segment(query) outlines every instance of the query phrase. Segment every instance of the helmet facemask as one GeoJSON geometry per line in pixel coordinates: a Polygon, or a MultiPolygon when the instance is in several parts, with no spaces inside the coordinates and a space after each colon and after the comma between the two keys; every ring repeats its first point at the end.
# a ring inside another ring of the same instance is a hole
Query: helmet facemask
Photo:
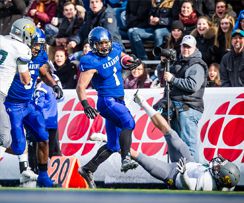
{"type": "Polygon", "coordinates": [[[112,45],[111,46],[111,41],[107,40],[103,40],[99,42],[97,42],[93,45],[97,48],[95,49],[97,54],[100,56],[106,56],[110,53],[112,45]]]}
{"type": "Polygon", "coordinates": [[[32,51],[32,55],[35,56],[37,56],[40,51],[45,50],[45,45],[46,39],[45,39],[46,37],[44,33],[41,29],[37,28],[36,29],[36,34],[33,40],[32,47],[31,46],[32,51]]]}

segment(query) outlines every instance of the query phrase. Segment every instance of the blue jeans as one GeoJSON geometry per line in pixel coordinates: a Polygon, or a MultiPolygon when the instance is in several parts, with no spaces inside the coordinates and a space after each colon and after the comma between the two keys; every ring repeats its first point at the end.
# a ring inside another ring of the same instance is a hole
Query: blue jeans
{"type": "Polygon", "coordinates": [[[148,40],[154,40],[154,46],[156,47],[162,45],[165,35],[166,37],[169,33],[169,30],[166,28],[160,28],[156,29],[150,28],[143,28],[133,27],[135,28],[130,28],[128,31],[128,35],[131,45],[132,52],[139,58],[143,60],[147,60],[148,58],[148,57],[145,50],[143,45],[143,41],[148,40]]]}
{"type": "Polygon", "coordinates": [[[188,110],[184,110],[183,105],[184,103],[176,101],[172,101],[175,107],[178,111],[178,117],[175,119],[171,121],[171,126],[178,134],[181,138],[187,145],[195,161],[198,162],[199,160],[198,140],[198,123],[203,113],[194,109],[190,108],[188,110]]]}

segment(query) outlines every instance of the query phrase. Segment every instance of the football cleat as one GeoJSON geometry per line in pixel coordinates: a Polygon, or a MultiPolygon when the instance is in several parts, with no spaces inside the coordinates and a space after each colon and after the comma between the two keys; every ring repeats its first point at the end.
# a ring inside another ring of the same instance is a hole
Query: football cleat
{"type": "Polygon", "coordinates": [[[82,167],[81,166],[78,170],[79,174],[84,178],[89,186],[89,188],[94,189],[96,188],[96,185],[94,180],[93,173],[91,171],[87,170],[86,170],[82,167]]]}
{"type": "Polygon", "coordinates": [[[138,164],[138,163],[131,159],[132,158],[128,155],[122,160],[121,171],[122,172],[126,173],[128,170],[137,168],[138,164]]]}
{"type": "Polygon", "coordinates": [[[38,177],[38,175],[34,173],[31,169],[31,168],[28,167],[28,168],[21,173],[20,178],[20,184],[26,183],[30,181],[37,181],[38,177]]]}
{"type": "Polygon", "coordinates": [[[138,89],[134,95],[134,102],[141,106],[143,102],[145,99],[137,93],[140,91],[138,89]]]}
{"type": "Polygon", "coordinates": [[[37,181],[37,186],[40,187],[60,187],[62,186],[58,184],[51,180],[47,173],[48,172],[39,172],[39,175],[37,181]]]}

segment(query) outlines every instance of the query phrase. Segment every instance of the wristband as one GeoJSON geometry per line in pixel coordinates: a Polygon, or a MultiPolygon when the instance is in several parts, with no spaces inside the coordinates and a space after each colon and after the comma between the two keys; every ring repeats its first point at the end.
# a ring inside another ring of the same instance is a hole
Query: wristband
{"type": "Polygon", "coordinates": [[[84,108],[86,108],[86,107],[90,106],[87,101],[88,100],[82,100],[81,103],[84,108]]]}

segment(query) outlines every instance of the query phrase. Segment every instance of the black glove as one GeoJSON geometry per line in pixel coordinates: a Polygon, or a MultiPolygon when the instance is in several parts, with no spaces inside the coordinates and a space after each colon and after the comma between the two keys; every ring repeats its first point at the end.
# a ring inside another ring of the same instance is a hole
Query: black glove
{"type": "MultiPolygon", "coordinates": [[[[129,54],[130,59],[131,57],[132,59],[126,61],[126,60],[124,61],[122,56],[122,67],[126,70],[132,70],[136,68],[140,65],[141,65],[141,60],[136,57],[135,55],[131,54],[130,56],[129,54]]],[[[127,55],[124,57],[128,57],[129,56],[127,55]]]]}
{"type": "Polygon", "coordinates": [[[63,97],[63,92],[61,88],[57,85],[54,85],[53,88],[53,90],[56,94],[56,99],[59,99],[63,97]]]}
{"type": "Polygon", "coordinates": [[[91,119],[94,119],[97,115],[99,112],[88,104],[87,100],[82,100],[81,103],[84,109],[84,111],[87,117],[91,119]]]}
{"type": "Polygon", "coordinates": [[[128,60],[129,64],[127,64],[129,70],[132,70],[136,68],[142,63],[140,59],[135,56],[136,55],[131,54],[130,56],[134,59],[132,60],[128,60]]]}

